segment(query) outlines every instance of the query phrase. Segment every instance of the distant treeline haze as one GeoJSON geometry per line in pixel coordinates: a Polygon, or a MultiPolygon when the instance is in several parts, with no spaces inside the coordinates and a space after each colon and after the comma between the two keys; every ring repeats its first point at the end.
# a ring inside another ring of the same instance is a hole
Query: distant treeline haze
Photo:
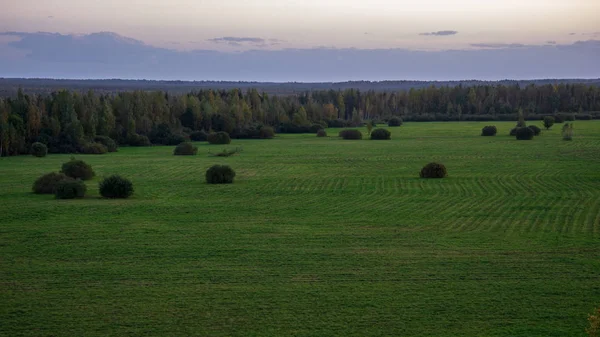
{"type": "Polygon", "coordinates": [[[0,152],[2,156],[28,153],[31,144],[36,141],[47,144],[51,152],[75,152],[98,136],[109,136],[122,145],[138,145],[140,136],[148,136],[153,143],[153,135],[166,132],[186,136],[196,131],[224,131],[242,137],[246,130],[259,128],[263,125],[272,126],[280,132],[303,132],[314,129],[313,124],[339,127],[359,125],[365,120],[381,121],[397,115],[407,121],[514,120],[520,108],[527,119],[540,119],[545,115],[565,113],[580,119],[600,118],[600,87],[584,84],[532,85],[524,87],[516,85],[433,87],[393,92],[362,91],[355,89],[314,91],[296,95],[278,96],[262,93],[255,89],[241,90],[204,90],[175,95],[160,91],[148,92],[143,91],[123,92],[116,94],[96,94],[91,91],[84,94],[65,90],[46,95],[27,95],[20,90],[15,97],[0,99],[0,152]]]}

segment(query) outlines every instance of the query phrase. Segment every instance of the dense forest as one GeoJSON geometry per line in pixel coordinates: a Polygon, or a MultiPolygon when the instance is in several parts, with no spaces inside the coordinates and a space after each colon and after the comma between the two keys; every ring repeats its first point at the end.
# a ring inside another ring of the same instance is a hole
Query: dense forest
{"type": "Polygon", "coordinates": [[[379,122],[396,115],[407,121],[515,120],[519,109],[527,119],[540,119],[546,115],[566,116],[582,119],[600,118],[600,87],[586,84],[553,84],[520,86],[520,84],[507,85],[446,86],[394,91],[363,91],[356,89],[309,91],[293,95],[273,95],[251,88],[244,91],[240,89],[218,90],[204,89],[183,94],[176,94],[160,91],[144,91],[122,92],[112,94],[61,90],[50,94],[27,94],[20,89],[14,97],[0,99],[0,155],[5,156],[29,153],[32,142],[46,143],[50,152],[65,153],[87,152],[98,136],[110,137],[121,145],[175,144],[190,138],[198,140],[211,131],[226,131],[234,138],[254,138],[261,126],[272,126],[279,132],[314,132],[323,127],[358,126],[368,120],[379,122]]]}

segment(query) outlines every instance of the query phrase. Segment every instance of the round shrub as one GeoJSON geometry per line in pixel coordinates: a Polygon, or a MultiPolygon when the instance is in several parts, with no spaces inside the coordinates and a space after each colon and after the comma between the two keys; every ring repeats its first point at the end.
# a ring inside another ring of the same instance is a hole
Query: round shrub
{"type": "Polygon", "coordinates": [[[176,146],[174,150],[174,155],[196,155],[198,150],[199,149],[190,142],[183,142],[176,146]]]}
{"type": "Polygon", "coordinates": [[[555,118],[552,116],[545,116],[543,119],[543,124],[544,126],[547,130],[551,128],[555,123],[555,118]]]}
{"type": "Polygon", "coordinates": [[[118,175],[112,175],[102,180],[99,184],[99,190],[101,195],[106,198],[127,198],[131,196],[134,192],[133,185],[131,181],[118,175]]]}
{"type": "Polygon", "coordinates": [[[482,132],[481,135],[484,136],[494,136],[497,134],[497,130],[496,126],[486,126],[482,128],[482,132]]]}
{"type": "Polygon", "coordinates": [[[323,129],[319,129],[321,130],[318,130],[316,134],[317,134],[317,137],[327,137],[327,132],[323,129]]]}
{"type": "Polygon", "coordinates": [[[423,178],[443,178],[447,177],[447,172],[446,168],[443,164],[432,162],[423,167],[420,173],[420,177],[423,178]]]}
{"type": "Polygon", "coordinates": [[[532,140],[535,135],[535,132],[531,129],[528,127],[525,127],[521,128],[516,128],[515,137],[517,137],[518,140],[532,140]]]}
{"type": "Polygon", "coordinates": [[[80,152],[84,154],[106,154],[108,151],[107,147],[100,143],[93,142],[91,143],[86,144],[82,147],[80,152]]]}
{"type": "Polygon", "coordinates": [[[359,130],[353,129],[346,129],[348,130],[344,130],[340,131],[339,136],[340,137],[346,140],[358,140],[362,139],[362,134],[359,130]]]}
{"type": "Polygon", "coordinates": [[[87,189],[86,185],[82,180],[78,179],[66,179],[59,182],[56,187],[55,191],[55,195],[56,199],[68,199],[83,198],[87,189]]]}
{"type": "Polygon", "coordinates": [[[104,145],[107,148],[108,152],[117,152],[118,150],[118,146],[116,142],[111,138],[106,136],[97,136],[94,138],[94,142],[104,145]]]}
{"type": "Polygon", "coordinates": [[[42,143],[38,142],[36,142],[31,145],[31,154],[36,157],[44,157],[47,155],[48,151],[48,149],[46,145],[42,143]]]}
{"type": "Polygon", "coordinates": [[[516,136],[517,132],[517,130],[520,128],[516,127],[510,130],[510,136],[514,136],[512,137],[516,136]]]}
{"type": "Polygon", "coordinates": [[[233,183],[234,178],[236,174],[229,166],[225,165],[214,165],[207,170],[206,175],[206,182],[209,184],[228,184],[233,183]]]}
{"type": "Polygon", "coordinates": [[[393,117],[389,119],[388,124],[389,127],[398,127],[402,125],[403,124],[403,120],[401,118],[397,117],[393,117]]]}
{"type": "Polygon", "coordinates": [[[273,128],[269,126],[264,126],[260,128],[259,133],[259,137],[262,139],[270,139],[274,138],[275,134],[275,132],[273,128]]]}
{"type": "Polygon", "coordinates": [[[530,125],[526,127],[530,128],[534,133],[534,136],[539,136],[541,133],[541,129],[538,127],[534,125],[530,125]]]}
{"type": "Polygon", "coordinates": [[[208,134],[203,130],[199,131],[196,131],[191,133],[190,136],[189,136],[192,141],[207,141],[208,134]]]}
{"type": "Polygon", "coordinates": [[[229,144],[231,143],[231,139],[228,133],[223,131],[219,131],[221,132],[213,133],[209,134],[207,138],[209,144],[229,144]]]}
{"type": "Polygon", "coordinates": [[[385,129],[379,128],[381,129],[376,129],[371,132],[371,140],[390,140],[391,138],[391,132],[385,129]]]}
{"type": "Polygon", "coordinates": [[[33,184],[32,191],[37,194],[53,194],[56,188],[57,184],[61,181],[67,179],[71,179],[63,173],[52,172],[44,175],[38,178],[33,184]]]}
{"type": "Polygon", "coordinates": [[[517,140],[530,140],[534,138],[535,132],[531,128],[527,127],[518,127],[520,128],[516,128],[516,130],[515,135],[517,140]]]}
{"type": "Polygon", "coordinates": [[[85,180],[89,180],[93,178],[95,174],[91,166],[83,161],[72,158],[70,161],[63,164],[61,172],[69,177],[77,179],[85,180]]]}

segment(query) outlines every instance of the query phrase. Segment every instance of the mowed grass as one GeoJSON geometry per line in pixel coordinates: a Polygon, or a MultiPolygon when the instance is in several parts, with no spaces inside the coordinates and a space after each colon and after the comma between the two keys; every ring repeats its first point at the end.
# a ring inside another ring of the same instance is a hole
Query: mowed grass
{"type": "MultiPolygon", "coordinates": [[[[496,122],[500,135],[493,137],[478,136],[485,123],[409,123],[392,130],[392,141],[343,141],[336,137],[318,138],[313,135],[281,135],[272,140],[234,140],[228,148],[244,147],[240,155],[223,159],[207,156],[226,147],[200,144],[197,157],[172,156],[173,147],[123,148],[117,153],[100,156],[76,156],[92,164],[98,176],[88,183],[87,199],[62,201],[30,193],[32,183],[39,175],[58,170],[70,155],[51,155],[45,158],[24,157],[0,158],[0,334],[6,336],[405,336],[583,336],[588,313],[600,304],[600,122],[575,122],[575,140],[567,143],[560,138],[560,124],[531,141],[517,141],[506,134],[515,124],[496,122]],[[102,176],[116,173],[131,178],[136,190],[130,200],[105,200],[98,198],[97,183],[102,176]],[[229,164],[238,172],[233,185],[205,185],[204,173],[211,164],[229,164]],[[446,180],[424,180],[417,178],[422,166],[431,161],[444,162],[450,173],[446,180]]],[[[338,130],[329,129],[330,136],[336,136],[338,130]]]]}

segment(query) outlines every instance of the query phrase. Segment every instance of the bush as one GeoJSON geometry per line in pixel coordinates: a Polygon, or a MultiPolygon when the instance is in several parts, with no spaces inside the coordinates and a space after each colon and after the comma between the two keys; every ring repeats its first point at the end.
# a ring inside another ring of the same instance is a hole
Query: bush
{"type": "Polygon", "coordinates": [[[516,127],[510,130],[510,136],[514,136],[512,137],[516,136],[517,132],[517,130],[520,128],[516,127]]]}
{"type": "Polygon", "coordinates": [[[42,143],[38,142],[36,142],[31,145],[31,154],[36,157],[44,157],[47,155],[48,151],[48,149],[46,145],[42,143]]]}
{"type": "Polygon", "coordinates": [[[262,128],[261,126],[259,133],[259,137],[262,139],[270,139],[274,138],[275,134],[275,133],[274,129],[270,126],[263,126],[262,128]]]}
{"type": "Polygon", "coordinates": [[[78,179],[66,179],[60,181],[57,185],[55,191],[55,195],[56,199],[68,199],[83,198],[87,189],[86,185],[82,180],[78,179]]]}
{"type": "Polygon", "coordinates": [[[106,154],[108,151],[107,147],[100,143],[93,142],[91,143],[85,144],[85,145],[81,147],[80,152],[83,154],[106,154]]]}
{"type": "Polygon", "coordinates": [[[127,143],[131,146],[141,147],[146,146],[150,146],[152,145],[148,137],[143,135],[133,134],[128,137],[127,143]]]}
{"type": "Polygon", "coordinates": [[[393,117],[389,119],[388,124],[389,127],[398,127],[402,125],[403,124],[403,120],[401,118],[397,117],[393,117]]]}
{"type": "Polygon", "coordinates": [[[83,161],[72,158],[70,161],[63,164],[61,172],[69,177],[77,179],[85,180],[89,180],[93,178],[95,174],[91,166],[83,161]]]}
{"type": "Polygon", "coordinates": [[[106,136],[97,136],[94,138],[94,142],[99,143],[103,145],[107,148],[108,152],[117,152],[118,150],[118,146],[116,142],[111,138],[106,136]]]}
{"type": "Polygon", "coordinates": [[[228,184],[233,183],[234,178],[236,174],[229,166],[225,165],[215,165],[211,167],[206,171],[206,182],[209,184],[228,184]]]}
{"type": "Polygon", "coordinates": [[[324,128],[324,126],[320,124],[313,124],[310,128],[310,130],[309,128],[310,133],[315,133],[319,131],[319,130],[324,128]]]}
{"type": "Polygon", "coordinates": [[[223,131],[219,131],[221,132],[213,133],[209,134],[207,138],[209,144],[221,144],[219,145],[225,144],[229,144],[231,143],[231,139],[228,133],[223,131]]]}
{"type": "Polygon", "coordinates": [[[321,130],[318,130],[316,134],[317,134],[317,137],[327,137],[327,132],[323,129],[319,129],[321,130]]]}
{"type": "Polygon", "coordinates": [[[40,194],[54,194],[57,184],[61,181],[67,179],[71,179],[63,173],[52,172],[44,175],[38,178],[34,183],[32,189],[33,193],[40,194]]]}
{"type": "Polygon", "coordinates": [[[381,129],[376,129],[371,132],[371,140],[390,140],[391,138],[391,132],[385,129],[379,128],[381,129]]]}
{"type": "Polygon", "coordinates": [[[127,198],[131,196],[134,192],[133,185],[130,180],[121,177],[117,175],[112,175],[102,180],[99,184],[99,190],[101,195],[106,198],[127,198]]]}
{"type": "Polygon", "coordinates": [[[494,136],[497,134],[497,130],[496,126],[486,126],[482,128],[481,136],[494,136]]]}
{"type": "Polygon", "coordinates": [[[199,149],[190,142],[183,142],[176,146],[174,150],[174,155],[196,155],[198,150],[199,149]]]}
{"type": "Polygon", "coordinates": [[[529,125],[528,128],[529,128],[534,132],[534,136],[539,136],[541,133],[541,129],[538,127],[534,125],[529,125]]]}
{"type": "Polygon", "coordinates": [[[530,140],[534,138],[535,132],[531,128],[527,127],[517,127],[516,130],[515,135],[517,140],[530,140]]]}
{"type": "Polygon", "coordinates": [[[446,168],[443,164],[432,162],[423,167],[420,173],[420,177],[423,178],[443,178],[447,177],[447,172],[446,168]]]}
{"type": "Polygon", "coordinates": [[[549,129],[553,126],[555,122],[555,118],[551,116],[545,116],[543,119],[543,123],[544,127],[548,130],[549,129]]]}
{"type": "Polygon", "coordinates": [[[574,133],[573,130],[573,123],[565,123],[562,128],[562,134],[563,140],[570,141],[571,141],[574,133]]]}
{"type": "Polygon", "coordinates": [[[203,130],[199,131],[196,131],[191,133],[190,135],[190,139],[193,141],[207,141],[208,134],[203,130]]]}
{"type": "Polygon", "coordinates": [[[339,132],[339,137],[340,137],[346,140],[358,140],[362,139],[362,134],[359,130],[353,129],[347,129],[339,132]]]}

